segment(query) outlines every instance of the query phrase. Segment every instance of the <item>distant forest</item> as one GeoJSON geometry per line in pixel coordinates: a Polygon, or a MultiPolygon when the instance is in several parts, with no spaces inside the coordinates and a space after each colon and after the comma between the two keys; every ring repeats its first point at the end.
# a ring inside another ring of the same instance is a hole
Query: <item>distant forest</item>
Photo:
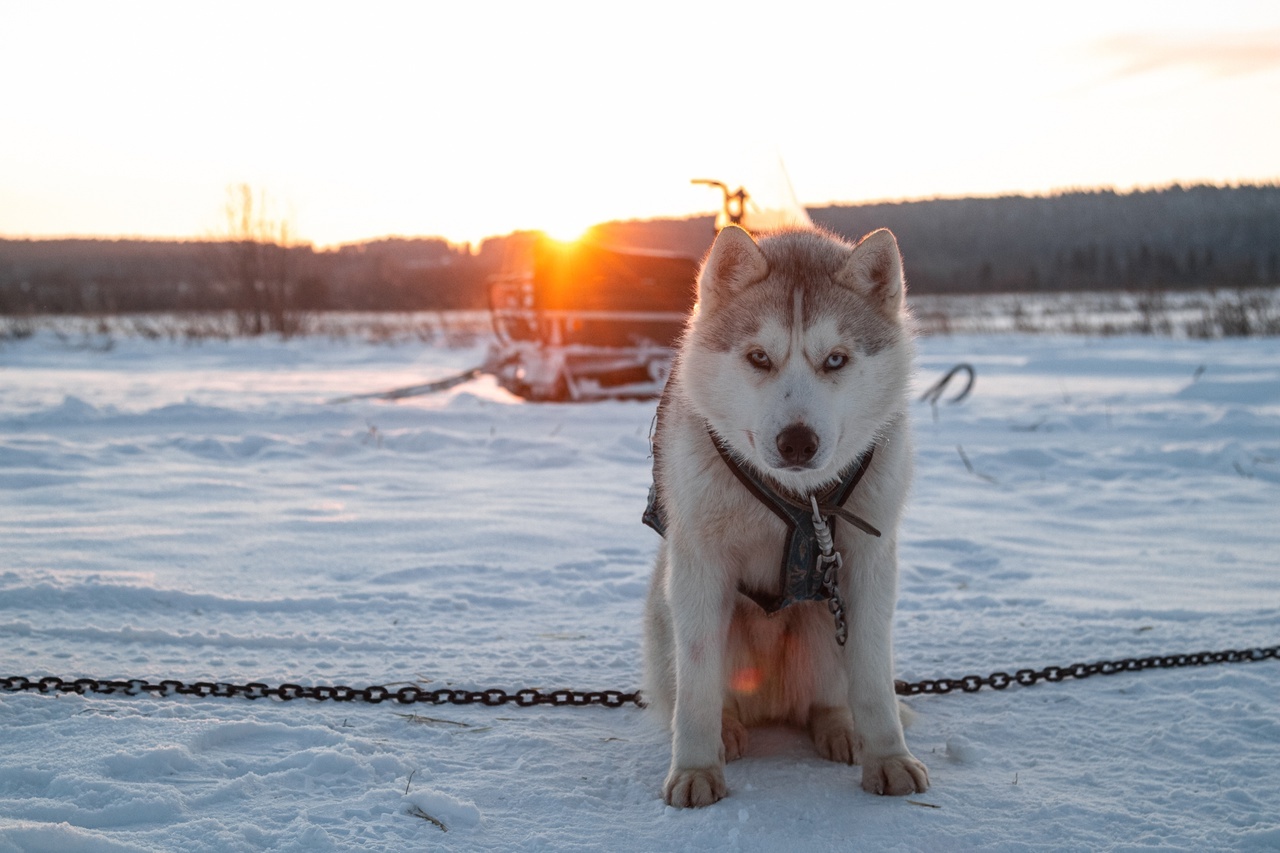
{"type": "MultiPolygon", "coordinates": [[[[1139,290],[1280,285],[1280,185],[1232,187],[1184,186],[1131,192],[1075,191],[1040,197],[967,198],[832,206],[809,209],[816,224],[852,240],[880,226],[892,229],[900,240],[910,289],[917,293],[1032,292],[1067,290],[1139,290]]],[[[486,307],[488,277],[500,271],[521,234],[485,239],[477,251],[436,238],[392,238],[326,249],[240,242],[63,239],[47,240],[0,240],[0,314],[91,313],[242,309],[246,298],[259,298],[278,314],[332,310],[406,311],[486,307]]],[[[701,258],[714,237],[711,217],[606,223],[593,229],[589,238],[607,245],[657,250],[701,258]]]]}

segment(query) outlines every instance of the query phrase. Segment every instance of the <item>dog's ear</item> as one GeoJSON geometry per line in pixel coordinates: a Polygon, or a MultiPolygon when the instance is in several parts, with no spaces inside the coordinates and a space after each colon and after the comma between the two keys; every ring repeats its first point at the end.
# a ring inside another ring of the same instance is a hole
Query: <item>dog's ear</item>
{"type": "Polygon", "coordinates": [[[903,310],[905,298],[905,287],[901,256],[896,239],[889,229],[879,229],[867,235],[857,244],[848,260],[836,277],[838,281],[868,298],[890,316],[895,316],[903,310]]]}
{"type": "Polygon", "coordinates": [[[698,295],[701,312],[713,310],[717,302],[735,291],[766,277],[768,273],[768,263],[761,249],[747,231],[735,225],[729,225],[720,231],[703,265],[698,281],[698,295]]]}

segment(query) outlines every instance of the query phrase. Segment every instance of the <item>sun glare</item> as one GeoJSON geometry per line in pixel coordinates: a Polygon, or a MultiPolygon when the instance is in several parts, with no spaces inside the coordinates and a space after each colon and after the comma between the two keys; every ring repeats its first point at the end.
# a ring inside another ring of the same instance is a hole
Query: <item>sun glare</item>
{"type": "Polygon", "coordinates": [[[761,672],[757,667],[742,667],[734,672],[731,678],[730,688],[734,693],[752,694],[758,690],[763,680],[761,672]]]}
{"type": "Polygon", "coordinates": [[[550,217],[548,221],[539,225],[539,230],[548,237],[559,242],[568,243],[576,242],[582,239],[595,223],[589,223],[569,215],[565,215],[557,221],[555,217],[550,217]]]}

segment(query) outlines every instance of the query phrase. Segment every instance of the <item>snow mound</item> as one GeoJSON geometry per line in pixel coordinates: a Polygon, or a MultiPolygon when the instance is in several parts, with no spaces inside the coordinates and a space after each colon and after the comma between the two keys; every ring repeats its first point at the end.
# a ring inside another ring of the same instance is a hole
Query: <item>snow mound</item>
{"type": "Polygon", "coordinates": [[[406,795],[403,799],[409,814],[420,817],[440,826],[444,831],[472,829],[481,823],[481,813],[474,803],[458,799],[444,792],[428,789],[423,789],[406,795]]]}

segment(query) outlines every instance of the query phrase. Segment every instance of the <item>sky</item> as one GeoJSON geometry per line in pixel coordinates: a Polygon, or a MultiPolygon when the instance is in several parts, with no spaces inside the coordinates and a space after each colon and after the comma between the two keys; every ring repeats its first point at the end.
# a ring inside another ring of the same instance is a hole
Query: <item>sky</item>
{"type": "Polygon", "coordinates": [[[1204,182],[1217,184],[1280,181],[1280,3],[1215,0],[1211,10],[1203,2],[937,3],[808,2],[484,3],[40,3],[0,0],[0,235],[207,238],[225,235],[228,188],[248,184],[296,239],[326,246],[388,236],[441,236],[457,243],[528,228],[567,236],[601,220],[688,215],[716,210],[720,197],[689,179],[711,178],[777,193],[784,173],[797,200],[808,206],[874,200],[1048,192],[1083,187],[1133,188],[1204,182]]]}

